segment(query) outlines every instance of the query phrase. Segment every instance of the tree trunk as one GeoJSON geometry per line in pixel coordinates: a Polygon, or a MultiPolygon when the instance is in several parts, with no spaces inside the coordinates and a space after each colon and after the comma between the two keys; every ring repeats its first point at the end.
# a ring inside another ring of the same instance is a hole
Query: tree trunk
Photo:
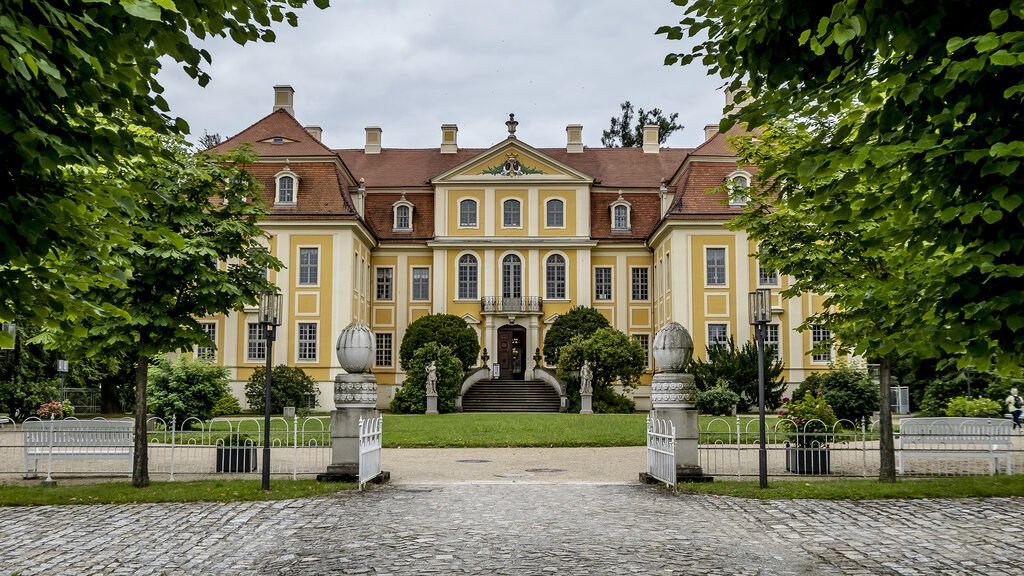
{"type": "Polygon", "coordinates": [[[148,358],[139,353],[136,371],[135,421],[134,446],[134,456],[132,482],[135,487],[139,488],[148,486],[150,482],[148,471],[147,412],[146,389],[148,374],[148,358]]]}
{"type": "Polygon", "coordinates": [[[880,384],[879,388],[880,402],[879,410],[880,422],[879,430],[880,436],[879,452],[880,458],[880,465],[879,480],[883,482],[896,482],[894,441],[891,410],[891,385],[890,381],[891,369],[891,356],[887,355],[880,360],[880,384]]]}

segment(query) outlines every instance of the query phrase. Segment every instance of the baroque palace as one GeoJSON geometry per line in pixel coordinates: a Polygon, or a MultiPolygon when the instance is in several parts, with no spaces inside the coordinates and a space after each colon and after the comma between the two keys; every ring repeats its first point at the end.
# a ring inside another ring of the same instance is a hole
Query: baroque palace
{"type": "MultiPolygon", "coordinates": [[[[516,137],[516,122],[511,114],[503,138],[488,149],[459,148],[456,124],[441,125],[439,146],[424,150],[385,147],[381,127],[366,127],[363,149],[332,149],[321,141],[322,129],[300,124],[293,115],[294,89],[276,85],[273,112],[214,148],[222,152],[249,143],[260,156],[250,170],[264,186],[263,197],[272,212],[264,224],[270,250],[285,266],[270,277],[284,295],[284,313],[271,361],[301,367],[320,383],[319,406],[333,408],[333,377],[342,372],[334,353],[334,339],[352,321],[366,322],[375,334],[379,407],[386,407],[404,378],[396,358],[407,325],[428,313],[460,315],[475,331],[503,379],[533,380],[536,354],[551,323],[574,306],[596,307],[618,329],[648,348],[657,330],[670,321],[679,322],[692,333],[697,356],[704,356],[705,345],[735,339],[739,345],[751,339],[747,292],[764,287],[773,288],[773,317],[766,340],[776,346],[789,382],[801,382],[809,372],[826,368],[833,354],[808,354],[813,344],[829,335],[820,330],[799,333],[794,330],[822,301],[812,294],[784,301],[777,295],[788,279],[758,265],[755,246],[744,233],[727,230],[725,223],[744,208],[744,191],[757,169],[738,165],[716,123],[705,128],[706,140],[695,148],[660,148],[657,125],[645,127],[642,148],[592,148],[582,145],[582,125],[567,125],[565,147],[536,148],[516,137]]],[[[253,371],[266,365],[266,348],[254,309],[203,321],[217,347],[195,352],[229,368],[234,394],[244,399],[243,385],[253,371]]],[[[650,385],[633,391],[638,410],[650,409],[650,385]]],[[[643,382],[649,385],[652,362],[643,382]]]]}

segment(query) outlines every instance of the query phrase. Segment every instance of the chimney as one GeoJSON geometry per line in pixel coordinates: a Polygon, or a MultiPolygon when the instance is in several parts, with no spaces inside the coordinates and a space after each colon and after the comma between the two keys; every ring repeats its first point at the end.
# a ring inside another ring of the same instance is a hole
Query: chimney
{"type": "Polygon", "coordinates": [[[294,99],[294,89],[288,85],[278,85],[274,87],[275,95],[273,111],[275,111],[282,109],[294,117],[293,101],[294,99]]]}
{"type": "Polygon", "coordinates": [[[719,124],[709,124],[704,127],[705,137],[705,142],[710,140],[719,133],[719,124]]]}
{"type": "Polygon", "coordinates": [[[322,142],[322,127],[318,126],[307,126],[303,128],[313,137],[313,138],[319,142],[322,142]]]}
{"type": "Polygon", "coordinates": [[[576,124],[571,124],[566,126],[567,138],[567,153],[582,153],[584,149],[582,141],[582,125],[576,124]]]}
{"type": "Polygon", "coordinates": [[[457,136],[458,129],[456,124],[441,124],[442,135],[442,139],[440,147],[440,154],[454,154],[458,153],[457,136]]]}
{"type": "Polygon", "coordinates": [[[644,153],[658,153],[660,149],[660,145],[658,141],[659,133],[659,125],[645,125],[643,128],[643,142],[642,147],[644,153]]]}
{"type": "Polygon", "coordinates": [[[734,91],[726,88],[725,94],[726,102],[726,106],[735,105],[736,110],[737,109],[741,108],[750,102],[749,87],[745,84],[740,86],[738,90],[734,91]],[[739,91],[743,93],[741,99],[737,99],[739,91]]]}
{"type": "Polygon", "coordinates": [[[365,128],[366,136],[366,143],[364,149],[364,154],[379,154],[381,151],[381,136],[382,130],[380,127],[373,126],[365,128]]]}

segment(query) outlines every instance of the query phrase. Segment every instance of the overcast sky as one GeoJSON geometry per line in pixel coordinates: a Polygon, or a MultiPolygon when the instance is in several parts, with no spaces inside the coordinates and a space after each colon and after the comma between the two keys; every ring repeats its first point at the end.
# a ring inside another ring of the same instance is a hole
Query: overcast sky
{"type": "Polygon", "coordinates": [[[567,124],[583,124],[584,145],[598,148],[602,132],[625,99],[640,108],[677,112],[684,129],[665,142],[670,147],[692,147],[703,141],[703,125],[719,121],[724,100],[720,79],[707,76],[701,66],[663,66],[664,54],[685,49],[684,43],[653,34],[660,25],[679,23],[683,11],[668,0],[518,0],[512,3],[477,0],[332,0],[332,7],[322,11],[311,7],[300,11],[298,28],[276,25],[277,42],[238,45],[226,39],[204,44],[213,57],[211,84],[202,89],[173,62],[166,63],[160,78],[173,115],[186,119],[195,139],[205,130],[229,138],[272,111],[274,85],[289,84],[295,89],[295,116],[302,125],[322,125],[325,143],[332,148],[361,148],[366,126],[381,126],[384,148],[416,148],[440,145],[440,124],[457,123],[460,147],[488,147],[505,139],[507,114],[515,112],[520,140],[537,147],[565,146],[567,124]]]}

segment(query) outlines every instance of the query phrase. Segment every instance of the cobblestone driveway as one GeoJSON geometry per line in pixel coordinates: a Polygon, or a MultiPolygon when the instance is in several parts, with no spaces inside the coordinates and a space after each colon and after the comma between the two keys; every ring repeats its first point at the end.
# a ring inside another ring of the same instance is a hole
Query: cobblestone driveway
{"type": "Polygon", "coordinates": [[[394,485],[312,499],[266,503],[122,505],[8,508],[0,512],[0,574],[45,574],[639,574],[1017,574],[1024,552],[1018,514],[1008,519],[1007,511],[1021,508],[1019,499],[858,502],[787,501],[761,502],[719,497],[677,495],[660,488],[622,484],[561,484],[479,483],[435,485],[394,485]]]}

